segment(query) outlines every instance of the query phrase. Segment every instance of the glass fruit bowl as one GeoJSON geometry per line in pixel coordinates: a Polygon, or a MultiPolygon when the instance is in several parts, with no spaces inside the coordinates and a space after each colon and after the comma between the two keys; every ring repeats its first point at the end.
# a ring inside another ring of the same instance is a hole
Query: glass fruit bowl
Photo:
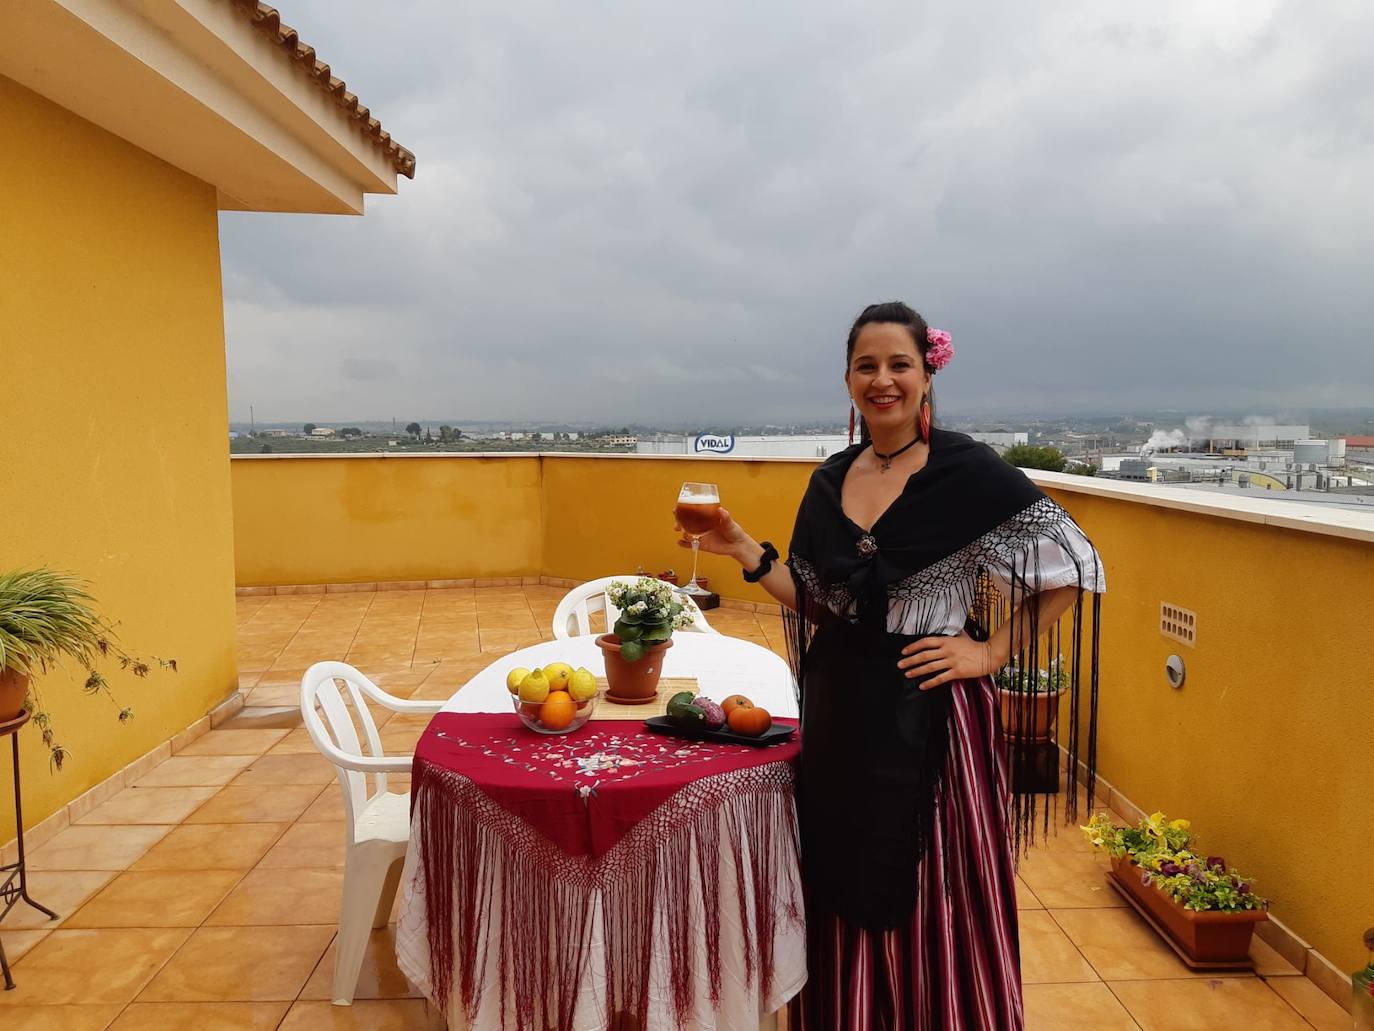
{"type": "Polygon", "coordinates": [[[600,691],[595,695],[580,702],[563,692],[552,693],[549,699],[542,703],[522,702],[517,695],[511,696],[514,709],[521,722],[529,729],[541,734],[554,735],[568,734],[581,728],[589,719],[594,711],[600,696],[600,691]],[[563,698],[557,698],[556,694],[563,694],[563,698]]]}

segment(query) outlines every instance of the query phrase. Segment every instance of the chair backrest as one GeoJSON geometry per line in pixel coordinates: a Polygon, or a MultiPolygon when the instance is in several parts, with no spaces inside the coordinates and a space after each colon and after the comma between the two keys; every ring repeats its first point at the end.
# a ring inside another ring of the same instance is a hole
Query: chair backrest
{"type": "MultiPolygon", "coordinates": [[[[555,639],[565,639],[572,636],[592,634],[591,615],[598,612],[605,612],[606,630],[610,631],[620,613],[606,596],[606,587],[614,581],[633,581],[639,578],[638,573],[597,578],[572,589],[560,601],[554,614],[552,629],[555,639]]],[[[693,616],[693,625],[688,629],[695,632],[716,633],[691,597],[680,590],[675,591],[678,600],[688,607],[693,616]]]]}
{"type": "Polygon", "coordinates": [[[367,705],[367,698],[385,706],[398,700],[380,689],[356,668],[343,662],[327,661],[313,664],[302,677],[301,709],[305,727],[319,751],[334,764],[343,793],[348,835],[352,841],[356,816],[370,799],[387,790],[387,775],[381,772],[372,774],[372,792],[367,789],[368,774],[339,765],[338,758],[383,757],[383,752],[378,730],[367,705]]]}

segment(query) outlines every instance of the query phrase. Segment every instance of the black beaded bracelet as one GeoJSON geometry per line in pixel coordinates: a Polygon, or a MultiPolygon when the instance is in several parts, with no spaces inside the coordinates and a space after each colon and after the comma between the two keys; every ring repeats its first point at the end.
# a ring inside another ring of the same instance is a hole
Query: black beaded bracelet
{"type": "Polygon", "coordinates": [[[762,541],[763,553],[759,566],[752,571],[744,571],[743,578],[747,583],[758,583],[772,568],[772,563],[780,557],[778,552],[771,542],[762,541]]]}

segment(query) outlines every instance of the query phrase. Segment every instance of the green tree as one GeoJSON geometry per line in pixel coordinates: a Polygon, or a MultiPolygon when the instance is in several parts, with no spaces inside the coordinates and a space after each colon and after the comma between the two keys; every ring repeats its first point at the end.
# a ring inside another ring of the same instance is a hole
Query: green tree
{"type": "Polygon", "coordinates": [[[1013,466],[1058,472],[1063,471],[1067,463],[1065,456],[1056,448],[1047,446],[1023,445],[1019,444],[1011,447],[1003,454],[1004,459],[1013,466]]]}
{"type": "Polygon", "coordinates": [[[425,430],[424,437],[426,443],[431,443],[433,439],[430,430],[426,426],[425,430]]]}
{"type": "Polygon", "coordinates": [[[264,454],[268,454],[273,453],[273,449],[271,444],[263,443],[259,449],[259,453],[264,454]]]}
{"type": "Polygon", "coordinates": [[[442,442],[446,442],[450,440],[453,432],[451,427],[445,424],[440,426],[439,431],[439,440],[442,442]]]}
{"type": "Polygon", "coordinates": [[[344,427],[339,430],[339,435],[344,438],[355,437],[362,437],[364,433],[359,427],[344,427]]]}
{"type": "Polygon", "coordinates": [[[1079,462],[1069,462],[1064,471],[1072,474],[1086,476],[1096,476],[1098,471],[1097,466],[1091,463],[1079,462]]]}
{"type": "Polygon", "coordinates": [[[422,427],[416,422],[411,422],[406,427],[406,432],[415,437],[418,441],[422,427]]]}
{"type": "Polygon", "coordinates": [[[316,424],[310,423],[306,423],[303,428],[304,432],[307,436],[311,435],[316,428],[316,424]]]}

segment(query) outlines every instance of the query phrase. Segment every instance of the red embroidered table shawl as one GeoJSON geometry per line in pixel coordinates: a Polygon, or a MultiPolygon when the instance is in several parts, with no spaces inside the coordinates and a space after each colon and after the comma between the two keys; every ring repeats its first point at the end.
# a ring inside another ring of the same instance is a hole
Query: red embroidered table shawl
{"type": "Polygon", "coordinates": [[[413,834],[424,866],[431,973],[438,1004],[445,1007],[454,988],[467,1013],[474,1013],[485,986],[485,950],[499,948],[503,1023],[518,1028],[566,1027],[572,1020],[594,901],[601,901],[609,1012],[646,1014],[654,919],[667,921],[675,1006],[684,1023],[694,995],[692,959],[699,935],[705,938],[711,998],[718,999],[720,904],[738,905],[746,937],[746,977],[759,976],[768,993],[774,920],[801,920],[800,899],[774,899],[767,890],[773,863],[797,863],[797,829],[793,794],[797,740],[766,748],[688,741],[649,733],[639,721],[595,721],[570,736],[542,736],[526,729],[513,714],[440,714],[436,716],[417,745],[412,778],[413,834]],[[689,887],[693,872],[702,884],[714,887],[721,862],[733,863],[736,884],[754,886],[724,901],[711,889],[694,896],[689,887]],[[496,906],[499,910],[500,940],[486,940],[496,906]],[[516,1012],[504,1010],[509,996],[516,1012]]]}

